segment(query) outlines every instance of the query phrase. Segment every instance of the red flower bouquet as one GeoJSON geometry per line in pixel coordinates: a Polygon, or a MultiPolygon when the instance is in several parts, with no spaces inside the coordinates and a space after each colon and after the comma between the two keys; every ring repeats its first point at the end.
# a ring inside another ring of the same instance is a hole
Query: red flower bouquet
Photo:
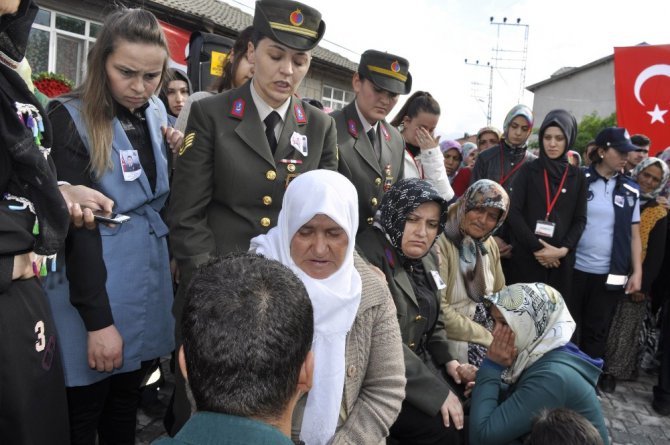
{"type": "Polygon", "coordinates": [[[53,98],[71,91],[74,86],[74,83],[63,75],[51,72],[40,72],[32,76],[33,83],[35,87],[49,98],[53,98]]]}

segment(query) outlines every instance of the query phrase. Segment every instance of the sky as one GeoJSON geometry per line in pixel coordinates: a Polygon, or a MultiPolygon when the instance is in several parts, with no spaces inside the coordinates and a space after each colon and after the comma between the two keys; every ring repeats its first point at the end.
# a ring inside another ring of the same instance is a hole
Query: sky
{"type": "MultiPolygon", "coordinates": [[[[669,0],[639,0],[635,2],[615,0],[568,0],[550,2],[539,0],[307,0],[303,2],[319,10],[326,25],[326,32],[321,45],[357,62],[365,49],[376,49],[399,55],[409,60],[413,81],[412,92],[418,90],[429,91],[440,104],[442,112],[437,131],[444,137],[461,137],[466,132],[472,134],[486,124],[490,69],[466,64],[478,60],[481,66],[489,62],[499,67],[493,70],[492,125],[501,128],[506,112],[519,101],[532,107],[533,94],[525,90],[520,96],[521,59],[525,42],[524,33],[528,30],[525,87],[544,80],[563,67],[577,67],[612,54],[614,46],[633,46],[643,42],[651,44],[670,44],[668,26],[669,0]],[[522,26],[499,26],[490,24],[490,16],[497,22],[515,23],[518,17],[522,26]],[[494,61],[495,47],[502,50],[497,54],[512,61],[494,61]]],[[[222,0],[253,15],[254,0],[222,0]]],[[[393,117],[405,100],[402,96],[389,118],[393,117]]]]}

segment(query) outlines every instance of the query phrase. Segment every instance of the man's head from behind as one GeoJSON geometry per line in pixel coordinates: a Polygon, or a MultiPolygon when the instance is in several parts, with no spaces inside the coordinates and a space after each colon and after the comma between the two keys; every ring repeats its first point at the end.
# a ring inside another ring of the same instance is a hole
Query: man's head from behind
{"type": "Polygon", "coordinates": [[[540,414],[534,421],[533,427],[531,433],[525,441],[525,445],[602,445],[603,441],[601,436],[597,429],[584,417],[576,412],[565,408],[558,408],[551,410],[543,410],[540,414]]]}
{"type": "Polygon", "coordinates": [[[313,334],[313,313],[311,303],[302,282],[288,269],[279,263],[254,254],[240,254],[212,260],[197,271],[191,281],[182,320],[183,352],[180,356],[182,371],[185,363],[188,381],[198,410],[215,412],[266,420],[280,418],[299,392],[309,390],[313,365],[310,351],[313,334]]]}

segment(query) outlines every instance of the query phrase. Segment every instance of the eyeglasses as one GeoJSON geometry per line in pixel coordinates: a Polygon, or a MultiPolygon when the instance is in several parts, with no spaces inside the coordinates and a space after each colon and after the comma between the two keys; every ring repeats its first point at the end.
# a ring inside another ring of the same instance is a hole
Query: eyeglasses
{"type": "Polygon", "coordinates": [[[655,184],[660,184],[662,179],[651,174],[645,171],[641,171],[638,176],[647,180],[655,184]]]}

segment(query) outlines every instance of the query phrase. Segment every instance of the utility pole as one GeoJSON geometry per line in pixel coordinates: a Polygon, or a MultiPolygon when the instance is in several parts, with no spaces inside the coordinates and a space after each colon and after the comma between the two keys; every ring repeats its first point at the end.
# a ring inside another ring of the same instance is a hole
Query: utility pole
{"type": "MultiPolygon", "coordinates": [[[[493,109],[494,71],[503,70],[515,70],[519,71],[519,88],[517,96],[517,103],[520,103],[525,93],[525,81],[528,43],[529,25],[521,23],[521,19],[517,18],[516,23],[508,22],[507,17],[503,17],[502,21],[496,21],[492,15],[490,18],[490,24],[496,27],[496,42],[495,46],[492,50],[492,59],[484,64],[480,64],[479,60],[472,62],[465,58],[465,64],[482,68],[487,68],[489,71],[489,76],[487,108],[486,116],[487,120],[487,125],[491,125],[493,109]],[[524,29],[523,45],[520,49],[507,49],[501,47],[501,32],[506,26],[521,27],[524,29]]],[[[473,94],[476,99],[482,101],[477,95],[473,94]]],[[[473,85],[481,85],[479,84],[473,83],[473,85]]]]}

